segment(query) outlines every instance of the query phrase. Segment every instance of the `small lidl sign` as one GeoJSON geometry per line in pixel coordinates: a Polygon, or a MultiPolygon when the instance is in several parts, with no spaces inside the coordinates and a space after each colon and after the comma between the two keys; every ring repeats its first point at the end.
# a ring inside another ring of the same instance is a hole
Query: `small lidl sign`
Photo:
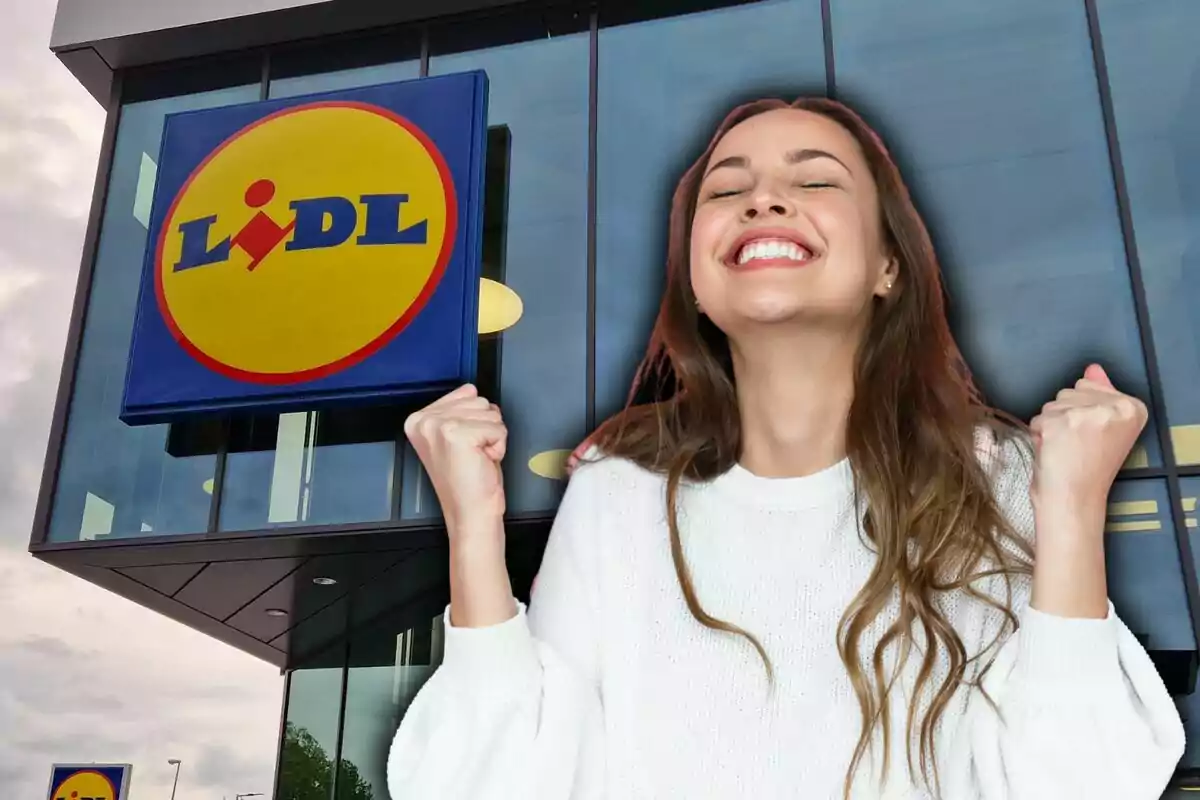
{"type": "Polygon", "coordinates": [[[474,377],[477,332],[487,82],[483,73],[475,72],[317,95],[171,115],[165,123],[145,261],[127,373],[122,419],[131,423],[158,422],[205,411],[304,408],[437,391],[474,377]]]}
{"type": "Polygon", "coordinates": [[[99,765],[53,764],[48,800],[128,800],[128,787],[132,771],[132,765],[99,765]]]}

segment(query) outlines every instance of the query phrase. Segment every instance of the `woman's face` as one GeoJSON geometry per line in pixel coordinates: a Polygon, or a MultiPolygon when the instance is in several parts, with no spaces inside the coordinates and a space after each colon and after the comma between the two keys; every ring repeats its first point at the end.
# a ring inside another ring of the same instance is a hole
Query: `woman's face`
{"type": "Polygon", "coordinates": [[[874,296],[887,294],[896,267],[882,247],[877,190],[864,157],[852,135],[827,117],[797,109],[780,109],[756,115],[731,128],[714,149],[702,181],[692,228],[690,268],[693,291],[703,312],[728,335],[766,324],[800,321],[812,324],[847,324],[864,317],[874,296]]]}

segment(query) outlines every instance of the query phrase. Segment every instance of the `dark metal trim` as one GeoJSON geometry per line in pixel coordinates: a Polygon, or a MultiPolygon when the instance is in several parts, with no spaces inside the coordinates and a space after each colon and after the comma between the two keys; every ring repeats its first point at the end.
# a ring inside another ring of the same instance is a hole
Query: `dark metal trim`
{"type": "Polygon", "coordinates": [[[589,14],[589,99],[588,122],[587,213],[586,339],[587,343],[585,384],[586,402],[585,412],[586,426],[585,435],[589,435],[596,428],[596,335],[597,319],[596,298],[597,276],[597,214],[598,204],[597,181],[598,135],[598,72],[599,52],[598,43],[599,13],[594,8],[589,14]]]}
{"type": "MultiPolygon", "coordinates": [[[[211,562],[205,564],[186,580],[169,596],[173,599],[193,582],[202,574],[206,571],[211,564],[211,562]]],[[[131,578],[132,581],[137,579],[131,578]]]]}
{"type": "Polygon", "coordinates": [[[286,735],[287,714],[290,701],[290,692],[293,670],[283,669],[284,685],[279,726],[279,732],[277,738],[277,750],[271,798],[279,797],[280,780],[283,764],[283,753],[286,735]]]}
{"type": "Polygon", "coordinates": [[[406,448],[407,438],[404,432],[403,420],[398,420],[396,433],[394,441],[393,470],[391,486],[391,520],[399,522],[402,516],[403,506],[403,482],[406,459],[406,448]]]}
{"type": "Polygon", "coordinates": [[[430,45],[429,28],[428,24],[421,25],[421,40],[420,53],[419,76],[423,78],[428,76],[430,53],[430,45]]]}
{"type": "Polygon", "coordinates": [[[215,458],[213,482],[213,491],[211,497],[207,530],[209,534],[219,531],[223,489],[228,458],[228,453],[232,427],[230,418],[226,417],[222,422],[220,440],[215,458]]]}
{"type": "Polygon", "coordinates": [[[1141,467],[1122,470],[1118,475],[1118,480],[1125,480],[1155,478],[1163,479],[1170,478],[1200,477],[1200,464],[1187,464],[1183,465],[1174,464],[1170,466],[1162,467],[1141,467]]]}
{"type": "Polygon", "coordinates": [[[1190,465],[1176,466],[1173,471],[1180,477],[1200,477],[1200,464],[1188,464],[1190,465]]]}
{"type": "Polygon", "coordinates": [[[1169,477],[1174,472],[1164,467],[1141,467],[1122,470],[1117,476],[1117,480],[1158,479],[1164,479],[1169,477]]]}
{"type": "Polygon", "coordinates": [[[835,59],[833,38],[831,5],[830,0],[822,0],[820,5],[821,11],[826,79],[826,96],[831,99],[836,99],[836,78],[835,59]]]}
{"type": "MultiPolygon", "coordinates": [[[[351,636],[347,635],[342,641],[343,649],[343,655],[341,669],[341,688],[339,704],[335,750],[332,768],[332,776],[329,800],[336,800],[344,740],[345,713],[348,685],[348,670],[351,636]]],[[[346,629],[348,630],[352,618],[350,612],[352,599],[346,603],[347,610],[346,629]]]]}
{"type": "Polygon", "coordinates": [[[1149,311],[1120,146],[1100,24],[1095,0],[1085,0],[1084,3],[1110,163],[1134,302],[1134,307],[1148,379],[1149,405],[1152,412],[1165,467],[1162,471],[1165,478],[1172,510],[1172,517],[1196,644],[1200,647],[1200,591],[1183,509],[1178,467],[1175,462],[1165,401],[1154,343],[1149,311]]]}
{"type": "Polygon", "coordinates": [[[259,97],[260,101],[264,101],[268,99],[270,95],[270,68],[271,62],[270,58],[271,54],[270,49],[264,48],[261,61],[261,72],[260,93],[259,97]]]}
{"type": "Polygon", "coordinates": [[[48,539],[69,415],[78,368],[103,218],[106,205],[121,107],[122,73],[118,71],[112,81],[82,253],[80,267],[67,335],[62,364],[31,533],[30,546],[43,543],[48,539]]]}

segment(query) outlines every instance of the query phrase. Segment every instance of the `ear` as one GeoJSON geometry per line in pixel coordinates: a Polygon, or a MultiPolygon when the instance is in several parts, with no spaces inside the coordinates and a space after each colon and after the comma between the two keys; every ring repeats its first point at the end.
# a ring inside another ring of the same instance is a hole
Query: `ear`
{"type": "Polygon", "coordinates": [[[874,292],[875,296],[886,297],[892,292],[898,278],[899,266],[896,257],[888,257],[879,273],[874,292]]]}

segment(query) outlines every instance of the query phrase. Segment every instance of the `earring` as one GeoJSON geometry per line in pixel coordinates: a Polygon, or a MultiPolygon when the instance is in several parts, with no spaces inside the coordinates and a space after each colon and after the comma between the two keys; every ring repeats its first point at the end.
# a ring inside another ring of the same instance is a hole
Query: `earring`
{"type": "Polygon", "coordinates": [[[885,284],[885,288],[887,291],[891,291],[893,286],[893,279],[889,278],[885,284]]]}

